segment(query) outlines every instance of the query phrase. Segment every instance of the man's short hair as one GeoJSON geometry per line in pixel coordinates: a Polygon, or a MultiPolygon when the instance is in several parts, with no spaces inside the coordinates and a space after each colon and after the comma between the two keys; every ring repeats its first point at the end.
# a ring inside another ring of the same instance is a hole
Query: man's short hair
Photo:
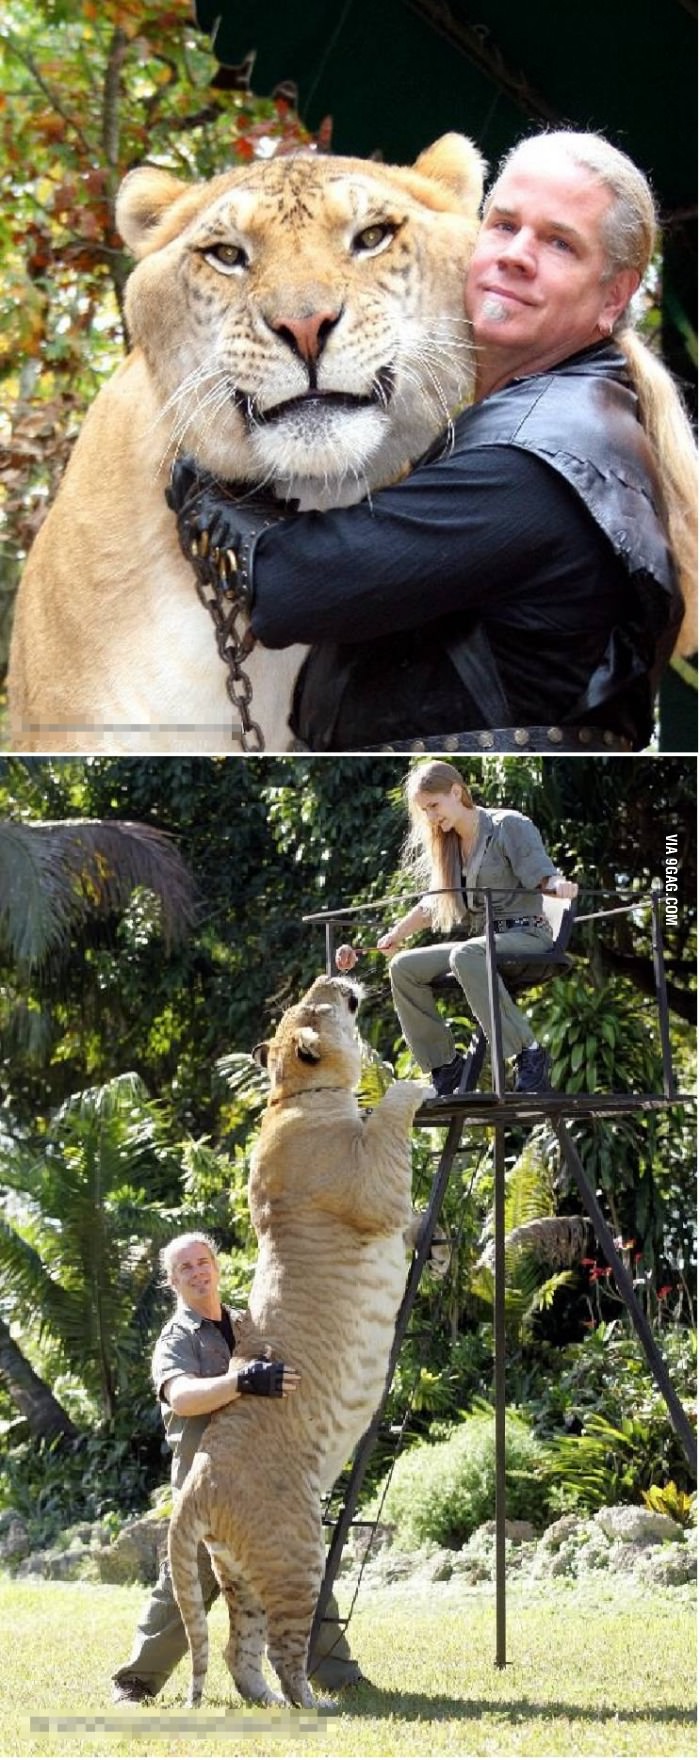
{"type": "Polygon", "coordinates": [[[163,1279],[169,1287],[173,1289],[172,1268],[174,1258],[182,1249],[191,1246],[202,1245],[207,1248],[215,1265],[218,1267],[218,1250],[216,1244],[207,1234],[197,1231],[190,1231],[176,1237],[161,1249],[159,1256],[163,1279]]]}

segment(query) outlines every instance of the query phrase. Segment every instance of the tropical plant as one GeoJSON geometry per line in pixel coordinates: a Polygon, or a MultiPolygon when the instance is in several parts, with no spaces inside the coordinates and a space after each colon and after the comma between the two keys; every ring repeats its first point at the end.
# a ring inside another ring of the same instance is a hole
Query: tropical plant
{"type": "Polygon", "coordinates": [[[147,1385],[148,1344],[158,1306],[158,1248],[175,1232],[178,1216],[156,1200],[174,1151],[166,1139],[157,1108],[148,1102],[139,1079],[128,1073],[105,1086],[73,1096],[48,1124],[42,1142],[0,1144],[0,1182],[5,1192],[5,1216],[0,1225],[0,1261],[6,1293],[26,1327],[52,1342],[59,1361],[79,1375],[100,1412],[112,1419],[120,1399],[147,1385]]]}
{"type": "Polygon", "coordinates": [[[646,1488],[668,1472],[674,1447],[666,1412],[660,1401],[655,1412],[620,1414],[615,1424],[598,1412],[588,1414],[580,1434],[552,1438],[549,1445],[552,1503],[562,1510],[577,1509],[595,1510],[605,1505],[640,1501],[646,1488]]]}
{"type": "MultiPolygon", "coordinates": [[[[447,1546],[461,1546],[480,1525],[493,1516],[495,1492],[495,1431],[493,1411],[483,1403],[439,1441],[418,1442],[399,1458],[388,1480],[378,1488],[377,1501],[382,1520],[394,1525],[396,1544],[407,1549],[429,1542],[447,1546]]],[[[527,1420],[513,1411],[507,1411],[505,1456],[509,1515],[542,1524],[547,1510],[546,1470],[548,1450],[533,1435],[527,1420]]]]}
{"type": "Polygon", "coordinates": [[[76,1434],[75,1425],[54,1393],[36,1372],[18,1345],[5,1321],[0,1317],[0,1383],[8,1390],[12,1402],[26,1423],[31,1436],[36,1439],[73,1438],[76,1434]]]}
{"type": "Polygon", "coordinates": [[[193,920],[194,902],[191,877],[173,839],[151,826],[121,822],[84,819],[32,822],[22,820],[0,822],[0,942],[17,965],[27,970],[68,949],[77,931],[96,915],[126,910],[136,889],[149,893],[158,904],[160,924],[167,943],[183,935],[193,920]]]}
{"type": "MultiPolygon", "coordinates": [[[[617,977],[599,980],[592,971],[577,969],[569,976],[553,980],[533,1003],[531,1014],[535,1030],[541,1032],[552,1053],[552,1085],[566,1093],[642,1095],[663,1093],[658,1022],[653,1004],[644,1000],[633,986],[617,977]]],[[[665,1115],[629,1116],[583,1120],[576,1127],[576,1148],[593,1189],[603,1191],[616,1237],[635,1240],[651,1266],[667,1246],[668,1207],[662,1191],[669,1179],[663,1147],[672,1137],[681,1142],[686,1178],[689,1172],[688,1157],[693,1155],[692,1135],[686,1131],[683,1108],[665,1115]]],[[[559,1197],[568,1200],[574,1191],[564,1171],[559,1183],[559,1197]]]]}
{"type": "Polygon", "coordinates": [[[124,1519],[141,1512],[164,1470],[161,1419],[143,1411],[136,1429],[131,1412],[126,1422],[101,1422],[90,1432],[66,1441],[49,1438],[5,1447],[0,1465],[0,1507],[16,1510],[26,1523],[32,1548],[50,1546],[63,1530],[79,1522],[97,1522],[117,1531],[124,1519]]]}
{"type": "Polygon", "coordinates": [[[684,1527],[690,1527],[696,1520],[696,1494],[683,1491],[672,1480],[662,1486],[653,1485],[643,1492],[643,1501],[646,1507],[655,1512],[669,1515],[674,1520],[684,1527]]]}
{"type": "MultiPolygon", "coordinates": [[[[556,1198],[550,1158],[543,1151],[542,1132],[533,1132],[515,1163],[507,1172],[505,1196],[505,1254],[506,1276],[505,1305],[506,1325],[521,1342],[531,1334],[537,1315],[552,1306],[558,1290],[572,1287],[576,1281],[571,1267],[580,1262],[588,1237],[588,1226],[584,1217],[556,1215],[556,1198]]],[[[482,1234],[483,1250],[471,1277],[471,1294],[492,1306],[494,1295],[493,1252],[494,1214],[490,1208],[482,1234]]]]}
{"type": "MultiPolygon", "coordinates": [[[[508,1395],[528,1416],[538,1436],[551,1448],[551,1498],[561,1508],[595,1508],[605,1501],[637,1501],[653,1484],[673,1480],[683,1492],[691,1488],[690,1469],[640,1342],[626,1318],[591,1326],[580,1342],[557,1347],[540,1341],[536,1354],[531,1347],[517,1360],[511,1356],[508,1365],[508,1395]]],[[[692,1329],[657,1320],[653,1328],[676,1391],[692,1420],[696,1401],[696,1338],[692,1329]]]]}

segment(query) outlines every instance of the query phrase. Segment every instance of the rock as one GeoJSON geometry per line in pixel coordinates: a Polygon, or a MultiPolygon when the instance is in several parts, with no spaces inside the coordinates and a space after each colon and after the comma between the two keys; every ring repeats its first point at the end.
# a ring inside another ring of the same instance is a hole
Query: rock
{"type": "Polygon", "coordinates": [[[0,1521],[0,1564],[6,1565],[11,1569],[30,1554],[31,1548],[28,1531],[25,1523],[15,1510],[5,1510],[0,1521]]]}
{"type": "MultiPolygon", "coordinates": [[[[510,1519],[506,1518],[504,1528],[506,1540],[512,1540],[516,1545],[536,1539],[536,1530],[532,1524],[524,1520],[510,1519]]],[[[482,1535],[491,1537],[495,1536],[496,1527],[495,1520],[489,1520],[476,1529],[470,1539],[475,1539],[478,1535],[482,1535]]]]}
{"type": "Polygon", "coordinates": [[[653,1551],[645,1556],[640,1565],[640,1573],[646,1583],[656,1586],[675,1586],[693,1582],[696,1574],[696,1562],[692,1550],[685,1544],[671,1543],[660,1547],[656,1546],[653,1551]]]}
{"type": "Polygon", "coordinates": [[[417,1567],[415,1555],[394,1550],[393,1548],[385,1548],[370,1560],[366,1579],[376,1585],[389,1584],[415,1574],[417,1567]]]}
{"type": "Polygon", "coordinates": [[[24,1523],[24,1519],[18,1510],[12,1506],[8,1506],[0,1512],[0,1539],[4,1534],[8,1527],[17,1522],[24,1523]]]}
{"type": "Polygon", "coordinates": [[[536,1552],[532,1566],[532,1576],[537,1579],[576,1575],[577,1551],[572,1545],[562,1544],[558,1549],[547,1548],[541,1543],[536,1552]]]}
{"type": "MultiPolygon", "coordinates": [[[[395,1524],[373,1523],[368,1521],[355,1524],[351,1530],[345,1549],[345,1555],[348,1555],[358,1564],[364,1560],[376,1556],[379,1551],[391,1545],[395,1531],[395,1524]]],[[[326,1529],[326,1540],[329,1541],[331,1537],[330,1531],[326,1529]]]]}
{"type": "Polygon", "coordinates": [[[540,1545],[545,1551],[555,1552],[578,1531],[581,1525],[581,1516],[571,1513],[561,1517],[547,1528],[541,1538],[540,1545]]]}
{"type": "Polygon", "coordinates": [[[456,1554],[448,1549],[440,1548],[429,1556],[420,1566],[419,1574],[424,1580],[436,1582],[449,1580],[453,1575],[455,1564],[456,1554]]]}
{"type": "Polygon", "coordinates": [[[595,1522],[609,1539],[647,1546],[667,1541],[677,1541],[683,1538],[682,1526],[666,1514],[633,1505],[619,1505],[600,1509],[595,1516],[595,1522]]]}
{"type": "Polygon", "coordinates": [[[511,1540],[516,1546],[536,1539],[536,1530],[532,1524],[524,1520],[505,1520],[505,1535],[507,1540],[511,1540]]]}
{"type": "Polygon", "coordinates": [[[611,1547],[604,1535],[600,1533],[585,1540],[579,1549],[578,1554],[577,1574],[581,1574],[588,1570],[604,1570],[608,1568],[611,1554],[611,1547]]]}
{"type": "Polygon", "coordinates": [[[105,1524],[100,1522],[96,1522],[91,1525],[89,1536],[89,1541],[92,1548],[107,1547],[111,1545],[114,1537],[111,1529],[105,1524]]]}
{"type": "Polygon", "coordinates": [[[16,1578],[45,1577],[46,1573],[44,1566],[45,1553],[31,1553],[19,1563],[14,1574],[16,1578]]]}
{"type": "Polygon", "coordinates": [[[115,1541],[108,1547],[97,1551],[95,1558],[100,1580],[104,1582],[121,1583],[136,1581],[148,1585],[154,1584],[158,1576],[161,1560],[165,1553],[169,1523],[167,1518],[147,1516],[125,1524],[115,1541]]]}
{"type": "Polygon", "coordinates": [[[95,1561],[89,1547],[78,1544],[74,1544],[68,1548],[54,1548],[31,1554],[20,1563],[15,1574],[16,1578],[37,1577],[54,1581],[66,1581],[77,1580],[98,1581],[98,1576],[95,1561]]]}
{"type": "Polygon", "coordinates": [[[608,1557],[608,1568],[611,1573],[626,1572],[634,1572],[644,1556],[644,1550],[638,1542],[626,1542],[621,1539],[612,1544],[608,1557]]]}

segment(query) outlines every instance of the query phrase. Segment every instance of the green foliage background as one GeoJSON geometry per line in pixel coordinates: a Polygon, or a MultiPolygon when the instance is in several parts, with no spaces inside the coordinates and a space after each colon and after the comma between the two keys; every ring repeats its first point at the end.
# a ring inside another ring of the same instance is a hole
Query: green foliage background
{"type": "Polygon", "coordinates": [[[189,0],[6,0],[0,23],[0,380],[4,392],[0,417],[0,679],[4,676],[13,603],[20,567],[56,490],[88,406],[121,359],[128,341],[122,304],[131,262],[115,226],[115,200],[123,176],[142,161],[158,164],[187,181],[211,176],[233,163],[311,140],[288,102],[210,85],[218,65],[203,33],[196,29],[189,0]]]}

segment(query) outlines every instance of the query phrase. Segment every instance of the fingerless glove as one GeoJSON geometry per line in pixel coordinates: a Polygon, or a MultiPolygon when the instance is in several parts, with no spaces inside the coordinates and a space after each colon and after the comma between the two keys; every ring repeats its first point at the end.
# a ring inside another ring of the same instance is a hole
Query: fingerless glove
{"type": "Polygon", "coordinates": [[[183,456],[174,462],[165,496],[168,506],[176,515],[179,544],[183,554],[203,586],[221,593],[244,609],[249,609],[254,598],[253,559],[258,539],[264,530],[295,511],[296,503],[279,501],[271,491],[263,491],[250,484],[220,481],[206,471],[200,471],[192,459],[183,456]]]}
{"type": "Polygon", "coordinates": [[[254,1360],[238,1373],[237,1382],[238,1390],[241,1394],[268,1397],[281,1397],[283,1392],[283,1378],[285,1365],[281,1362],[254,1360]]]}

